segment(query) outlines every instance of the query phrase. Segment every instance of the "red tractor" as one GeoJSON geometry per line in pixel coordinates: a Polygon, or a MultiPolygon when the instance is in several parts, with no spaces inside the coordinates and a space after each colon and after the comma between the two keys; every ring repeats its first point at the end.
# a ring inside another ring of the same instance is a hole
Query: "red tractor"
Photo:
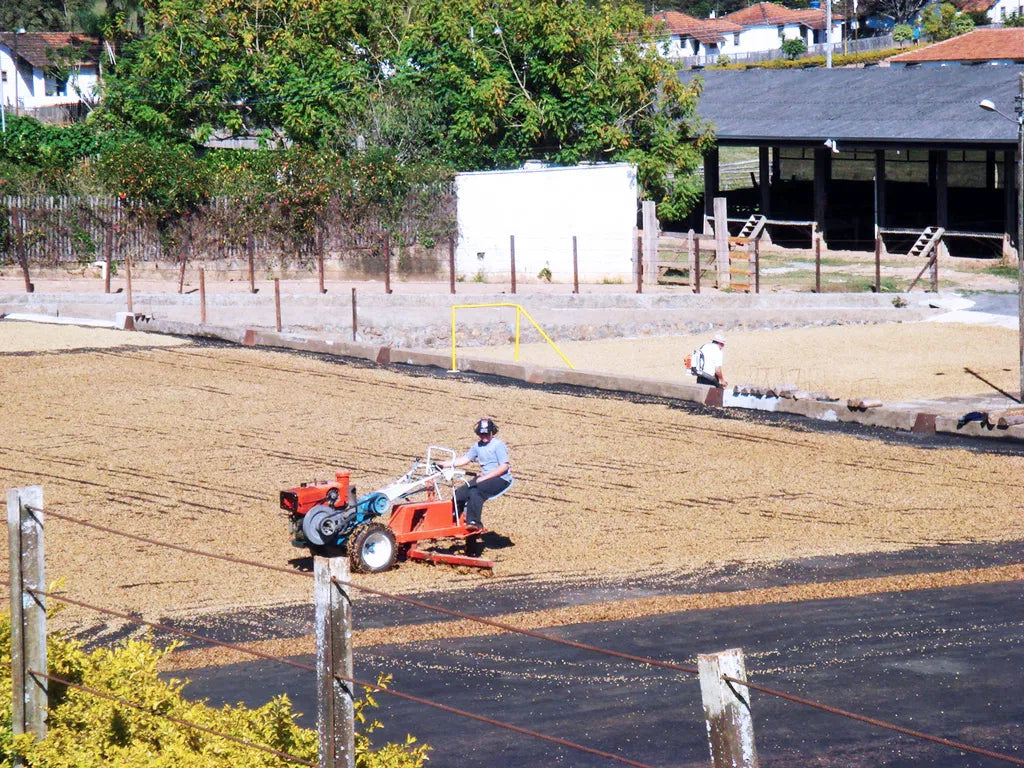
{"type": "Polygon", "coordinates": [[[347,554],[354,572],[376,573],[390,569],[399,558],[405,558],[486,568],[493,568],[493,561],[480,557],[482,529],[466,526],[457,512],[453,497],[454,488],[467,480],[467,472],[442,465],[455,459],[455,452],[431,445],[424,459],[416,460],[407,473],[382,489],[359,497],[350,482],[350,472],[337,472],[334,481],[320,481],[281,491],[280,506],[288,515],[293,545],[327,556],[347,554]],[[465,554],[428,551],[417,548],[419,541],[454,539],[463,541],[465,554]]]}

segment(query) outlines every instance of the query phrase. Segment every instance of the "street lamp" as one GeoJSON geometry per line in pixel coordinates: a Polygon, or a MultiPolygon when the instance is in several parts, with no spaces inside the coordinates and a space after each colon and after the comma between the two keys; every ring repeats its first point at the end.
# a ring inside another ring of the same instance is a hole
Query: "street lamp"
{"type": "Polygon", "coordinates": [[[1014,118],[997,109],[990,99],[983,99],[978,105],[985,110],[995,113],[1017,124],[1017,246],[1018,268],[1018,306],[1019,324],[1020,402],[1024,403],[1024,73],[1018,73],[1019,92],[1015,99],[1015,112],[1018,117],[1014,118]]]}

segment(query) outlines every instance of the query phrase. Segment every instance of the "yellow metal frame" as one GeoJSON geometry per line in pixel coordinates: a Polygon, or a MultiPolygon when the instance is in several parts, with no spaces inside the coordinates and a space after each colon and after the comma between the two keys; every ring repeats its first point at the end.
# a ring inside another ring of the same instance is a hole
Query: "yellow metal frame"
{"type": "Polygon", "coordinates": [[[487,303],[483,304],[475,304],[453,305],[451,309],[451,372],[457,372],[456,347],[456,309],[472,309],[510,307],[516,309],[515,326],[515,334],[514,361],[519,362],[520,326],[520,315],[524,315],[542,336],[552,347],[570,369],[575,369],[573,365],[539,325],[522,306],[514,303],[487,303]]]}

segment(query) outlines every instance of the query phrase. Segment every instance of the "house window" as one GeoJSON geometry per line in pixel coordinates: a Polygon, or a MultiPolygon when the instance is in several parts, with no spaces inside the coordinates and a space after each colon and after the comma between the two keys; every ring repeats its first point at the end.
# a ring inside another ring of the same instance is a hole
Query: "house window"
{"type": "Polygon", "coordinates": [[[734,33],[733,36],[733,43],[736,47],[740,45],[740,33],[734,33]]]}
{"type": "Polygon", "coordinates": [[[778,25],[777,28],[778,35],[780,39],[784,39],[784,25],[778,25]]]}

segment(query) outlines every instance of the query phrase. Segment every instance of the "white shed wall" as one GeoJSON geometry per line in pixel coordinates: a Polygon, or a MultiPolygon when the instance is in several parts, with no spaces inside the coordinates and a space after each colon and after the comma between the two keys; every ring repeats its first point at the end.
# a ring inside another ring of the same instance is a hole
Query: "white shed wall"
{"type": "Polygon", "coordinates": [[[508,281],[510,276],[510,236],[515,236],[516,280],[537,281],[540,270],[549,269],[555,282],[572,282],[572,236],[577,236],[579,279],[592,281],[607,278],[632,279],[638,205],[635,166],[623,163],[561,167],[528,166],[518,170],[461,173],[456,176],[458,243],[456,253],[456,273],[469,281],[481,276],[488,281],[508,281]]]}

